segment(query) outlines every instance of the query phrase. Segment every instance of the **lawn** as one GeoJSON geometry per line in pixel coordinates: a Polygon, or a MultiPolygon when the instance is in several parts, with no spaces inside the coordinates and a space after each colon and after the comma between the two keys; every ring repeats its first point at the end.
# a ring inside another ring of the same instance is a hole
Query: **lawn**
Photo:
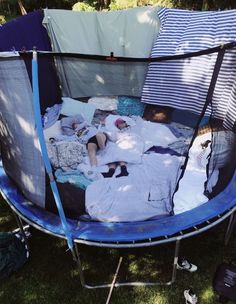
{"type": "MultiPolygon", "coordinates": [[[[30,259],[22,269],[4,281],[0,283],[0,303],[9,304],[49,304],[71,304],[75,303],[94,304],[105,303],[109,289],[86,289],[81,287],[77,268],[72,259],[71,254],[67,249],[65,241],[45,234],[31,227],[30,250],[30,259]]],[[[182,241],[181,246],[181,253],[183,254],[199,267],[198,272],[192,273],[177,270],[177,280],[172,286],[138,287],[122,287],[114,289],[110,303],[117,304],[131,304],[178,304],[185,303],[183,296],[183,290],[192,287],[198,296],[200,304],[216,304],[218,298],[212,288],[212,280],[217,266],[223,261],[236,261],[236,230],[232,234],[229,244],[225,247],[223,242],[225,230],[228,222],[226,221],[213,229],[202,234],[182,241]]],[[[124,265],[122,264],[121,272],[118,278],[129,281],[136,278],[141,280],[156,279],[170,280],[171,274],[171,267],[174,245],[168,244],[144,249],[124,250],[104,249],[95,247],[81,246],[80,249],[86,276],[88,283],[112,281],[112,274],[115,270],[120,254],[124,257],[124,265]]],[[[8,205],[0,199],[0,223],[1,231],[9,231],[16,228],[16,223],[8,205]]]]}

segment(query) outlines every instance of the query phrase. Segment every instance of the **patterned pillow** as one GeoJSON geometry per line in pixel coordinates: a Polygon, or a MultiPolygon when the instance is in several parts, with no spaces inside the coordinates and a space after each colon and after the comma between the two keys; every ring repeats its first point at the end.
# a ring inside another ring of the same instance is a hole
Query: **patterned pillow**
{"type": "Polygon", "coordinates": [[[140,116],[142,117],[144,112],[145,106],[145,104],[140,101],[140,98],[134,97],[123,96],[119,96],[118,99],[117,113],[120,115],[129,116],[133,115],[140,116]]]}
{"type": "Polygon", "coordinates": [[[82,162],[84,153],[85,153],[85,149],[84,145],[83,145],[78,142],[70,142],[58,141],[60,142],[55,142],[53,143],[47,142],[47,147],[49,158],[54,168],[61,168],[62,170],[77,169],[78,164],[82,162]]]}

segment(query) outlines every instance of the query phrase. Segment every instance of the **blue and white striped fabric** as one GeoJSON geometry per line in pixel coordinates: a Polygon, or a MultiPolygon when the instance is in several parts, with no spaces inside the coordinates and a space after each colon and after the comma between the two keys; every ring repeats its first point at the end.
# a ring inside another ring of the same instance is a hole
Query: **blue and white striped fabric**
{"type": "MultiPolygon", "coordinates": [[[[142,94],[142,102],[172,107],[180,109],[188,110],[196,114],[200,114],[205,102],[217,54],[215,53],[197,57],[150,63],[142,94]]],[[[167,9],[165,8],[158,11],[157,13],[161,21],[161,28],[160,33],[152,49],[151,57],[161,57],[161,56],[182,54],[199,51],[226,43],[236,41],[236,10],[199,12],[175,9],[167,9]]],[[[231,130],[236,120],[236,48],[226,51],[224,59],[216,85],[213,97],[213,116],[224,120],[224,125],[231,130]]],[[[206,113],[210,114],[209,106],[206,113]]]]}

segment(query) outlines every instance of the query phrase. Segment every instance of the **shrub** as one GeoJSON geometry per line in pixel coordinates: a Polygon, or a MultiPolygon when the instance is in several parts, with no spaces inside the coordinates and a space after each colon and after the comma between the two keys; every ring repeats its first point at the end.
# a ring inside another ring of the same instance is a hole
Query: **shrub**
{"type": "Polygon", "coordinates": [[[84,2],[77,2],[77,3],[73,5],[72,10],[75,11],[95,11],[95,8],[84,2]]]}
{"type": "Polygon", "coordinates": [[[6,21],[5,16],[1,15],[0,16],[0,24],[2,24],[6,23],[6,21]]]}

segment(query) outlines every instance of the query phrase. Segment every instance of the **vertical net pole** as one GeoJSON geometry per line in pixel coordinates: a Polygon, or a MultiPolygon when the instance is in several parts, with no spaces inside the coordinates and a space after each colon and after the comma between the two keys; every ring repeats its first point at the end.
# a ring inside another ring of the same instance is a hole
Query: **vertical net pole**
{"type": "Polygon", "coordinates": [[[38,73],[38,67],[37,52],[33,50],[32,67],[32,77],[33,95],[33,99],[35,115],[36,127],[42,154],[42,157],[45,165],[46,171],[49,177],[51,189],[54,197],[62,225],[69,249],[72,250],[73,248],[73,241],[71,235],[65,215],[58,190],[48,155],[46,146],[44,138],[41,115],[40,106],[39,92],[38,73]]]}
{"type": "Polygon", "coordinates": [[[195,138],[197,134],[199,125],[204,116],[206,110],[209,104],[211,104],[214,91],[218,77],[225,54],[225,46],[223,45],[218,52],[214,68],[212,75],[210,84],[209,86],[207,95],[205,103],[196,125],[191,141],[188,148],[188,152],[184,163],[182,167],[182,171],[179,178],[177,183],[176,188],[172,197],[172,203],[173,205],[174,196],[177,191],[179,187],[180,180],[181,180],[184,174],[188,161],[188,157],[190,149],[191,148],[195,138]]]}

